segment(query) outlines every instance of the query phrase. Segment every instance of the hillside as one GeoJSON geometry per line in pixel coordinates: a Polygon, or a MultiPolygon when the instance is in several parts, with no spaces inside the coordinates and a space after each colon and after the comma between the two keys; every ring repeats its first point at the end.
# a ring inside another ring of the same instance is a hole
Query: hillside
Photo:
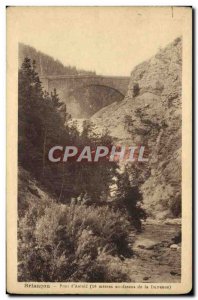
{"type": "Polygon", "coordinates": [[[24,169],[23,167],[19,166],[18,173],[18,214],[19,218],[24,217],[28,210],[33,207],[44,207],[53,203],[54,201],[49,195],[43,188],[39,182],[33,177],[31,173],[24,169]]]}
{"type": "Polygon", "coordinates": [[[52,57],[43,53],[28,45],[22,44],[24,43],[19,43],[18,56],[19,54],[19,67],[20,67],[25,57],[26,57],[30,58],[33,62],[34,59],[36,62],[36,68],[38,73],[43,76],[48,75],[72,75],[85,74],[95,74],[95,72],[88,71],[82,70],[77,70],[76,67],[70,66],[65,66],[58,60],[56,60],[52,57]]]}
{"type": "MultiPolygon", "coordinates": [[[[166,282],[179,282],[181,274],[181,244],[174,245],[178,250],[173,249],[173,241],[180,231],[180,224],[162,223],[155,222],[150,224],[145,223],[143,232],[135,237],[133,229],[130,228],[128,241],[128,246],[135,255],[127,257],[122,256],[122,261],[118,256],[110,255],[98,246],[98,236],[94,235],[90,225],[96,230],[97,226],[101,225],[100,232],[106,229],[105,222],[110,222],[110,226],[115,221],[118,227],[118,219],[119,215],[111,215],[109,220],[104,214],[108,210],[102,211],[105,219],[101,219],[101,215],[99,213],[102,208],[90,208],[83,206],[66,205],[58,203],[52,198],[49,195],[30,173],[19,166],[18,180],[18,280],[23,282],[27,280],[27,276],[37,278],[41,281],[46,278],[57,276],[57,270],[61,271],[61,276],[65,276],[67,268],[72,270],[72,266],[68,265],[68,254],[67,249],[71,242],[69,234],[72,233],[72,239],[75,232],[76,225],[78,237],[75,247],[72,251],[75,252],[75,256],[69,254],[70,260],[75,258],[75,266],[77,264],[76,273],[81,275],[84,264],[83,277],[84,281],[96,280],[98,275],[98,265],[101,266],[99,270],[111,278],[112,281],[151,282],[159,282],[159,272],[161,272],[160,279],[166,282]],[[96,253],[92,262],[87,259],[87,253],[92,252],[96,253]],[[60,244],[63,248],[63,255],[56,252],[60,244]],[[68,212],[64,217],[60,219],[61,214],[68,212]],[[90,227],[85,228],[87,222],[90,227]],[[40,268],[40,261],[42,261],[42,268],[40,268]],[[90,265],[93,271],[89,272],[90,265]],[[81,225],[81,219],[84,221],[81,225]],[[63,225],[65,220],[66,226],[63,225]]],[[[107,227],[110,231],[109,235],[111,236],[112,227],[107,227]]],[[[123,218],[120,223],[123,225],[123,218]]],[[[76,281],[80,280],[75,277],[76,281]]]]}
{"type": "Polygon", "coordinates": [[[128,92],[124,100],[118,103],[114,103],[102,109],[92,116],[91,120],[97,124],[98,128],[107,128],[116,141],[123,144],[142,145],[148,146],[149,152],[149,166],[150,174],[147,178],[143,173],[144,179],[141,188],[144,198],[144,204],[151,217],[162,218],[176,216],[180,216],[181,196],[181,103],[181,98],[182,88],[181,84],[182,76],[182,39],[178,38],[165,48],[160,50],[155,56],[135,67],[131,74],[130,82],[128,92]]]}
{"type": "MultiPolygon", "coordinates": [[[[181,39],[178,39],[161,51],[156,56],[136,67],[131,74],[131,79],[126,97],[107,106],[98,111],[91,119],[98,125],[98,129],[109,129],[111,135],[104,131],[101,136],[96,134],[94,126],[88,122],[81,122],[81,132],[79,133],[75,125],[65,126],[65,119],[61,118],[58,112],[62,106],[56,92],[49,95],[43,94],[39,78],[34,66],[27,58],[18,74],[19,81],[18,96],[19,109],[18,140],[18,200],[17,263],[18,267],[17,278],[19,282],[126,282],[181,282],[181,232],[180,219],[167,219],[180,216],[181,150],[181,39]],[[127,166],[106,160],[93,164],[86,161],[80,163],[73,160],[63,163],[53,164],[48,155],[51,146],[62,145],[76,145],[80,149],[88,145],[92,148],[102,145],[108,147],[116,143],[133,145],[138,144],[147,146],[149,150],[149,162],[127,166]]],[[[98,90],[97,97],[102,95],[98,90]]]]}

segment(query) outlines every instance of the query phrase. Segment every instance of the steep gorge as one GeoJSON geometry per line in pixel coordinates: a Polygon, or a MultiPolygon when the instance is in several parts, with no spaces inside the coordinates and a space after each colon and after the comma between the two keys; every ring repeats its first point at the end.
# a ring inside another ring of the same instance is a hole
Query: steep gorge
{"type": "Polygon", "coordinates": [[[182,39],[180,36],[163,49],[160,50],[155,56],[135,67],[131,74],[128,92],[124,100],[118,103],[115,102],[94,114],[91,119],[100,128],[107,128],[117,143],[131,145],[137,145],[139,144],[147,146],[149,150],[149,162],[147,167],[149,168],[149,176],[145,176],[143,171],[144,180],[141,189],[143,195],[145,208],[151,217],[161,219],[169,217],[179,217],[181,210],[181,128],[182,124],[181,113],[182,81],[182,39]]]}

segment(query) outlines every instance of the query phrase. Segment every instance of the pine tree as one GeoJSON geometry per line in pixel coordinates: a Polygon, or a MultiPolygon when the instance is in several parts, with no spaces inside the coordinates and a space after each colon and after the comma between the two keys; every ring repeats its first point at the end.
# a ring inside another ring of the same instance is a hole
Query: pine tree
{"type": "Polygon", "coordinates": [[[142,202],[143,198],[141,193],[139,190],[138,186],[132,186],[131,182],[130,182],[128,170],[126,169],[124,173],[119,175],[118,182],[118,187],[117,200],[116,198],[117,205],[122,211],[123,207],[128,214],[131,222],[138,231],[141,231],[141,221],[146,219],[146,215],[145,211],[142,207],[142,202]]]}
{"type": "Polygon", "coordinates": [[[54,173],[57,174],[60,166],[50,165],[47,159],[47,155],[49,148],[53,145],[55,145],[68,138],[68,131],[60,114],[56,109],[55,102],[60,103],[57,93],[53,93],[52,99],[47,92],[43,92],[40,80],[36,70],[36,65],[34,61],[31,65],[31,62],[29,58],[26,57],[19,72],[19,86],[18,93],[19,109],[18,113],[19,141],[18,145],[19,153],[19,164],[22,164],[25,168],[29,170],[39,179],[46,184],[50,186],[52,181],[55,179],[57,186],[51,189],[56,189],[59,184],[59,175],[55,178],[54,173]],[[45,177],[45,169],[47,173],[45,177]]]}
{"type": "Polygon", "coordinates": [[[60,202],[66,203],[70,201],[72,197],[84,199],[85,194],[87,199],[89,198],[91,204],[106,202],[109,196],[111,186],[117,173],[117,164],[104,159],[101,163],[77,162],[61,163],[53,163],[48,160],[48,153],[52,146],[56,145],[60,145],[64,147],[68,145],[74,145],[81,149],[88,144],[94,152],[97,146],[103,145],[109,147],[112,145],[112,140],[107,132],[102,135],[97,134],[93,125],[91,122],[85,122],[83,126],[83,133],[79,133],[76,126],[70,127],[65,124],[66,108],[59,98],[55,89],[51,94],[43,92],[40,80],[36,70],[36,66],[35,62],[31,63],[30,59],[26,57],[19,72],[19,111],[18,115],[19,119],[19,156],[19,164],[30,171],[41,183],[47,187],[48,191],[54,193],[60,202]]]}

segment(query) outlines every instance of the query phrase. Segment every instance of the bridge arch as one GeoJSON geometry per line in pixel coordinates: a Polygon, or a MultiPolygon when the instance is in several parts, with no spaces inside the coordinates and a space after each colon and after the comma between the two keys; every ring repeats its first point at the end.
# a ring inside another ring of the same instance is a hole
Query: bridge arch
{"type": "Polygon", "coordinates": [[[79,87],[72,89],[68,94],[68,103],[67,107],[69,112],[70,110],[71,115],[74,114],[75,110],[78,112],[78,117],[81,111],[82,116],[87,118],[90,117],[102,108],[113,103],[114,102],[119,102],[123,100],[124,96],[122,93],[113,87],[108,86],[99,84],[95,84],[91,83],[92,84],[85,84],[79,87]]]}
{"type": "Polygon", "coordinates": [[[89,75],[55,75],[51,76],[46,76],[41,78],[42,85],[44,86],[44,89],[50,93],[55,87],[61,99],[61,100],[65,102],[68,109],[72,109],[78,111],[78,116],[81,112],[82,117],[89,117],[97,111],[106,106],[116,101],[121,101],[125,96],[127,91],[130,78],[129,77],[125,77],[89,75]]]}
{"type": "Polygon", "coordinates": [[[76,91],[78,91],[85,88],[94,87],[104,88],[114,91],[114,92],[119,94],[123,99],[125,96],[121,91],[111,86],[102,84],[92,83],[90,84],[85,84],[77,88],[72,91],[71,90],[68,94],[68,96],[70,96],[76,91]]]}

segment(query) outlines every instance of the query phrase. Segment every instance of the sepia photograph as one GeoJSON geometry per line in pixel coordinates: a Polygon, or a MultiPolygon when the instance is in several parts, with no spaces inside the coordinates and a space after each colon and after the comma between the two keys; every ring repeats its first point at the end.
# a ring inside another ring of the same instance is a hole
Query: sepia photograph
{"type": "Polygon", "coordinates": [[[7,285],[9,293],[30,294],[167,294],[188,293],[192,287],[192,239],[191,157],[192,55],[192,7],[7,7],[7,42],[8,138],[7,150],[8,154],[8,224],[7,285]]]}

